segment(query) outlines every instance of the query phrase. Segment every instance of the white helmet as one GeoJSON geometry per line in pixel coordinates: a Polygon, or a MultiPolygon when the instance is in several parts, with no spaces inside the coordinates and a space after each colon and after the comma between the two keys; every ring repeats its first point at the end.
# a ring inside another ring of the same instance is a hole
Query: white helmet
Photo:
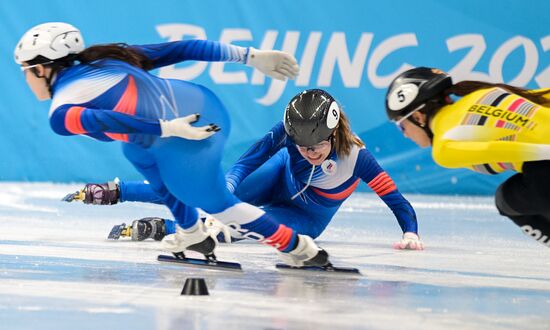
{"type": "Polygon", "coordinates": [[[32,28],[25,33],[18,43],[14,51],[15,63],[20,64],[34,59],[38,56],[42,56],[50,60],[54,60],[59,59],[71,54],[76,54],[85,49],[84,41],[79,30],[70,24],[58,22],[51,22],[38,25],[32,28]]]}

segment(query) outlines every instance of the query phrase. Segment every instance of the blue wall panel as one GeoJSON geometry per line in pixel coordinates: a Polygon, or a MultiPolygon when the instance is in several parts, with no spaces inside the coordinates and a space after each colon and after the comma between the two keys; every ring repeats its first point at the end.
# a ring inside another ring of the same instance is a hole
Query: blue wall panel
{"type": "Polygon", "coordinates": [[[127,179],[138,179],[138,175],[121,155],[119,143],[99,143],[83,137],[60,137],[50,131],[47,115],[49,104],[37,102],[26,86],[22,75],[12,59],[13,48],[20,37],[30,26],[49,21],[66,21],[80,28],[88,45],[111,42],[150,43],[193,38],[205,38],[260,48],[283,49],[295,54],[302,68],[299,79],[286,83],[273,82],[247,67],[237,64],[184,63],[158,71],[161,76],[191,80],[207,86],[219,95],[231,112],[233,127],[224,162],[226,167],[281,118],[286,102],[296,93],[306,88],[326,88],[341,102],[352,121],[352,126],[395,180],[402,191],[456,194],[489,194],[504,177],[487,177],[467,171],[438,168],[431,159],[429,150],[418,149],[401,135],[385,118],[384,107],[385,88],[396,74],[412,66],[434,66],[450,72],[455,80],[476,79],[505,82],[531,88],[550,87],[550,33],[545,14],[550,11],[550,1],[409,1],[397,0],[384,2],[343,0],[337,1],[310,0],[170,1],[119,1],[3,0],[0,4],[0,69],[4,77],[0,81],[0,146],[3,156],[0,160],[0,180],[59,181],[100,181],[117,176],[127,179]]]}

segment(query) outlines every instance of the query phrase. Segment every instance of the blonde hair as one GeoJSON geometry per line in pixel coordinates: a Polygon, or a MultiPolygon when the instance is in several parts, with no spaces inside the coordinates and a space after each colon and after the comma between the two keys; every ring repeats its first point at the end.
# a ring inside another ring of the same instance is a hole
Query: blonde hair
{"type": "Polygon", "coordinates": [[[349,155],[354,144],[360,147],[365,147],[364,143],[352,132],[348,118],[342,110],[340,113],[340,118],[338,126],[333,134],[335,139],[334,146],[338,157],[343,157],[349,155]]]}

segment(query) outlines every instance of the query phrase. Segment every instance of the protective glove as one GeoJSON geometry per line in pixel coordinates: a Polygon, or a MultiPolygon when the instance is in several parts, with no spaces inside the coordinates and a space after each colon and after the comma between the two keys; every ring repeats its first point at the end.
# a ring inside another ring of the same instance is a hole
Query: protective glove
{"type": "Polygon", "coordinates": [[[406,249],[413,250],[422,250],[424,249],[424,245],[420,240],[420,239],[416,233],[411,232],[407,232],[403,234],[403,237],[400,241],[393,244],[393,248],[402,250],[406,249]]]}
{"type": "Polygon", "coordinates": [[[299,67],[295,58],[291,55],[285,52],[273,50],[260,50],[250,47],[246,61],[246,65],[255,68],[266,75],[279,80],[285,80],[286,78],[295,79],[299,72],[299,67]]]}
{"type": "Polygon", "coordinates": [[[221,128],[214,124],[210,124],[205,126],[196,127],[189,125],[192,123],[198,121],[201,115],[197,113],[183,117],[174,119],[168,121],[164,120],[159,120],[161,128],[161,138],[174,137],[178,137],[190,140],[200,140],[205,139],[211,136],[221,129],[221,128]]]}
{"type": "Polygon", "coordinates": [[[231,234],[228,226],[227,226],[218,220],[210,216],[207,216],[206,220],[204,222],[205,227],[208,234],[218,242],[217,238],[220,233],[223,233],[223,235],[225,243],[231,243],[231,234]]]}

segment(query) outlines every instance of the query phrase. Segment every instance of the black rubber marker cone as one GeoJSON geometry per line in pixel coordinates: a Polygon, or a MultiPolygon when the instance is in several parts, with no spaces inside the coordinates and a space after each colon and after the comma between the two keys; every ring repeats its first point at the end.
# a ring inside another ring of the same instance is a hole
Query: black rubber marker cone
{"type": "Polygon", "coordinates": [[[181,295],[209,295],[208,289],[204,278],[187,278],[184,285],[181,295]]]}

